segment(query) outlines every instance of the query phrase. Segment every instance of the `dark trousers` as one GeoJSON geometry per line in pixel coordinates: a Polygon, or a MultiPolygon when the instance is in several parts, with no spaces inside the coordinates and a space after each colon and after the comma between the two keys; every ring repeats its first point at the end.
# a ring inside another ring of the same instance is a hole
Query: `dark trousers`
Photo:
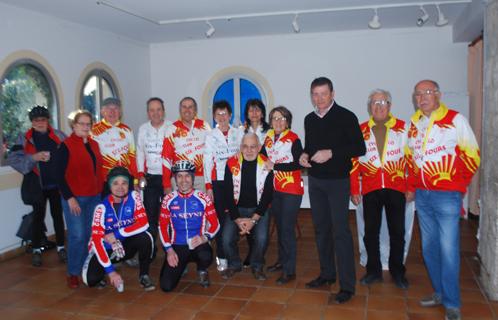
{"type": "Polygon", "coordinates": [[[319,256],[320,266],[320,276],[327,279],[336,279],[336,262],[339,276],[340,289],[354,293],[356,277],[355,272],[353,241],[348,219],[349,207],[350,183],[349,178],[341,179],[320,179],[309,176],[309,192],[312,216],[315,232],[315,238],[319,256]]]}
{"type": "Polygon", "coordinates": [[[215,237],[216,243],[216,256],[220,259],[227,259],[223,247],[223,228],[227,214],[225,211],[226,209],[224,197],[224,181],[212,181],[212,185],[214,197],[214,204],[218,219],[220,227],[215,237]]]}
{"type": "Polygon", "coordinates": [[[290,275],[294,275],[296,272],[296,242],[295,227],[297,222],[297,218],[301,203],[302,195],[298,195],[279,192],[274,192],[274,194],[272,202],[271,213],[275,220],[277,230],[278,242],[278,262],[283,265],[283,273],[290,275]]]}
{"type": "Polygon", "coordinates": [[[64,245],[64,225],[61,201],[59,190],[55,188],[56,189],[44,190],[42,191],[43,195],[42,201],[33,205],[33,213],[34,211],[33,222],[32,247],[36,249],[40,248],[42,239],[44,236],[44,232],[47,200],[49,201],[50,209],[56,237],[56,243],[59,247],[64,245]]]}
{"type": "Polygon", "coordinates": [[[149,230],[152,234],[155,240],[157,238],[158,230],[158,221],[163,194],[162,175],[155,175],[147,174],[145,177],[147,182],[146,186],[143,191],[143,200],[149,224],[149,230]]]}
{"type": "MultiPolygon", "coordinates": [[[[153,242],[152,235],[147,231],[121,240],[125,253],[125,257],[119,261],[124,261],[134,257],[138,251],[139,267],[139,276],[149,274],[149,270],[154,243],[153,242]]],[[[96,254],[93,251],[88,257],[83,269],[83,279],[86,279],[86,284],[90,287],[94,286],[104,279],[105,275],[105,271],[103,266],[99,262],[96,254]]],[[[113,250],[107,250],[107,255],[111,256],[113,250]]],[[[113,260],[110,262],[114,263],[118,262],[117,260],[113,260]]]]}
{"type": "Polygon", "coordinates": [[[167,257],[167,252],[165,255],[165,259],[160,274],[160,285],[162,290],[166,292],[172,291],[177,286],[184,271],[188,263],[192,261],[196,262],[197,266],[197,271],[207,271],[208,267],[211,265],[213,258],[211,246],[207,243],[197,246],[193,251],[189,249],[188,245],[173,245],[172,247],[178,257],[178,264],[176,267],[172,267],[168,264],[167,257]]]}
{"type": "MultiPolygon", "coordinates": [[[[262,269],[265,263],[264,257],[268,245],[269,231],[269,212],[266,212],[259,220],[257,224],[250,230],[253,238],[252,248],[250,258],[250,264],[252,269],[262,269]]],[[[237,269],[241,268],[242,264],[239,253],[238,241],[240,240],[239,228],[235,222],[231,218],[227,217],[225,220],[223,240],[224,250],[228,260],[228,264],[230,268],[237,269]]],[[[245,208],[239,207],[240,218],[251,218],[256,208],[245,208]]]]}
{"type": "Polygon", "coordinates": [[[385,208],[390,240],[389,269],[393,277],[405,276],[405,268],[403,264],[405,227],[405,208],[406,202],[405,195],[398,191],[390,189],[383,189],[370,192],[363,196],[364,219],[365,225],[364,242],[368,257],[367,264],[367,274],[381,275],[382,271],[382,267],[380,259],[379,240],[379,236],[382,219],[382,209],[385,208]]]}

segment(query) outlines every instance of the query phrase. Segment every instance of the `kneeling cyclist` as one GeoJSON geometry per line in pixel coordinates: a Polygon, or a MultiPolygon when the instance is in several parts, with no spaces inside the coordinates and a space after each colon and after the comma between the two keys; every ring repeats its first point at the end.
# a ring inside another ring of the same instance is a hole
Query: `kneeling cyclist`
{"type": "Polygon", "coordinates": [[[111,193],[95,209],[92,225],[92,233],[89,246],[89,255],[86,260],[82,274],[83,282],[90,287],[105,285],[105,275],[107,274],[110,282],[120,293],[124,287],[123,277],[114,269],[113,263],[130,259],[138,252],[139,262],[139,282],[146,291],[154,291],[155,287],[149,275],[149,268],[154,246],[152,235],[147,230],[149,226],[145,210],[138,192],[130,190],[131,175],[125,167],[115,167],[109,173],[107,179],[111,193]]]}
{"type": "Polygon", "coordinates": [[[180,160],[175,163],[172,169],[178,190],[166,195],[163,199],[159,223],[159,233],[166,255],[160,275],[160,284],[162,289],[167,292],[173,290],[177,285],[189,261],[197,262],[197,269],[199,277],[199,283],[204,287],[209,287],[208,269],[213,259],[211,245],[207,242],[213,238],[219,229],[219,224],[213,204],[207,195],[193,188],[195,167],[190,161],[180,160]]]}

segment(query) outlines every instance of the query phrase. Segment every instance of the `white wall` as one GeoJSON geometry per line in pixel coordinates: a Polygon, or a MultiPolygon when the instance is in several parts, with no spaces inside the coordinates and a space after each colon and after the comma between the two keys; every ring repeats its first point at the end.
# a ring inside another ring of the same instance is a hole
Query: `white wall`
{"type": "MultiPolygon", "coordinates": [[[[65,114],[62,123],[66,124],[66,115],[75,108],[76,86],[83,69],[92,62],[100,62],[110,67],[116,75],[121,88],[124,105],[125,122],[130,124],[135,130],[146,118],[144,104],[150,93],[150,74],[149,45],[137,42],[109,33],[79,25],[44,15],[18,8],[0,4],[0,62],[15,51],[26,50],[34,51],[45,59],[55,71],[63,90],[59,94],[63,97],[65,114]]],[[[14,236],[21,219],[22,215],[29,212],[30,207],[24,206],[21,202],[18,189],[0,191],[0,197],[2,221],[0,225],[0,253],[19,244],[19,239],[14,236]]],[[[9,169],[1,168],[0,173],[0,177],[9,169]]],[[[47,219],[47,226],[52,230],[51,222],[47,219]]]]}
{"type": "Polygon", "coordinates": [[[309,85],[314,78],[322,75],[331,78],[334,83],[338,103],[353,110],[362,122],[367,119],[366,100],[370,91],[378,87],[390,90],[393,96],[393,113],[401,118],[407,119],[414,110],[411,100],[411,92],[416,81],[431,77],[439,82],[443,92],[451,92],[451,101],[458,101],[464,108],[466,104],[466,44],[452,44],[451,27],[440,28],[426,27],[421,28],[301,34],[224,39],[213,38],[199,41],[151,44],[151,94],[163,97],[168,105],[167,117],[174,120],[178,115],[177,106],[180,98],[187,95],[200,99],[208,81],[218,70],[239,64],[253,69],[267,78],[273,92],[275,103],[287,106],[294,114],[294,128],[302,137],[304,116],[311,111],[309,96],[309,85]]]}

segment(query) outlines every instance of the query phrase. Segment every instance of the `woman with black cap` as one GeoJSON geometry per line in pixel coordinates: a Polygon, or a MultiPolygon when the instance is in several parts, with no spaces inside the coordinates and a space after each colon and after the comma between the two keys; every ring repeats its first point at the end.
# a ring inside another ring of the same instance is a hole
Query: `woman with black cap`
{"type": "Polygon", "coordinates": [[[56,179],[56,167],[53,155],[61,143],[66,137],[64,133],[55,129],[49,124],[50,114],[47,107],[36,105],[29,112],[29,116],[32,126],[27,132],[19,136],[8,157],[7,164],[24,175],[24,180],[29,179],[32,183],[25,183],[21,190],[24,203],[33,206],[32,239],[32,265],[38,267],[42,265],[42,240],[44,236],[46,205],[48,199],[50,204],[50,210],[54,225],[58,255],[61,262],[66,262],[67,256],[64,247],[64,224],[59,191],[56,179]]]}

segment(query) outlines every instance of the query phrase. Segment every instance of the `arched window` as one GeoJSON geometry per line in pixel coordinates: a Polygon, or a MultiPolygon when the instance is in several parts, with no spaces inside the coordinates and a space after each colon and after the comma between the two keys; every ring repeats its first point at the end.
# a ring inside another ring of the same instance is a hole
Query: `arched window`
{"type": "Polygon", "coordinates": [[[102,103],[106,98],[113,97],[119,98],[119,94],[118,89],[111,75],[106,71],[102,69],[94,69],[86,75],[80,94],[80,106],[84,109],[90,111],[96,119],[100,119],[100,108],[102,103]]]}
{"type": "Polygon", "coordinates": [[[266,79],[254,70],[244,67],[231,67],[222,70],[216,74],[208,83],[204,92],[203,99],[203,104],[208,106],[204,119],[211,122],[212,118],[212,106],[214,102],[221,100],[227,100],[232,107],[233,111],[231,123],[235,125],[243,124],[245,120],[244,117],[245,105],[248,100],[256,98],[261,99],[269,110],[273,104],[273,97],[270,88],[266,79]]]}
{"type": "Polygon", "coordinates": [[[50,124],[57,129],[59,126],[58,119],[59,109],[58,97],[53,80],[45,67],[37,61],[30,59],[19,59],[10,65],[1,76],[0,81],[0,105],[1,131],[1,136],[3,144],[3,150],[2,164],[8,151],[13,145],[20,134],[26,132],[31,126],[28,115],[28,111],[35,105],[43,105],[48,107],[51,115],[50,124]]]}
{"type": "Polygon", "coordinates": [[[222,100],[227,100],[235,111],[232,115],[231,122],[232,124],[235,118],[237,123],[244,123],[245,106],[247,101],[250,99],[259,99],[265,101],[262,96],[262,91],[256,84],[249,80],[239,77],[235,77],[225,81],[219,86],[213,98],[213,103],[222,100]]]}

